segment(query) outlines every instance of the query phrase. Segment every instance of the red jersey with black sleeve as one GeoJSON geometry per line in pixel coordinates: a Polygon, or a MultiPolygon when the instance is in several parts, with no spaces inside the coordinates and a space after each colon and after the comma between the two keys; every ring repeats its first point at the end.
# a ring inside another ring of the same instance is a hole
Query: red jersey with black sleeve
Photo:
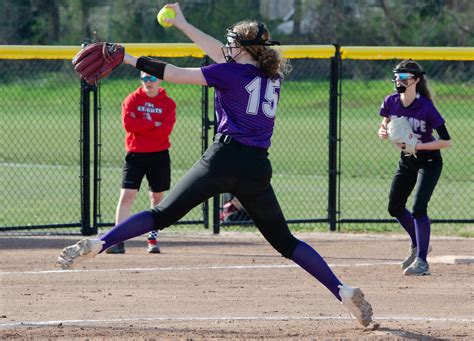
{"type": "Polygon", "coordinates": [[[157,96],[153,97],[148,96],[141,86],[139,88],[129,95],[122,104],[122,120],[123,126],[126,132],[125,145],[127,152],[145,153],[152,152],[157,152],[169,149],[171,145],[169,139],[171,133],[176,120],[176,103],[168,96],[163,88],[159,88],[159,92],[157,96]]]}

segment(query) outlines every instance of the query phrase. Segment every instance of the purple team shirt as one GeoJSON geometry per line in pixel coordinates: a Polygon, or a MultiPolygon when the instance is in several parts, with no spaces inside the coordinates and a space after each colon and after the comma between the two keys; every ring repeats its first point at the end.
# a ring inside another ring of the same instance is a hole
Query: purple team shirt
{"type": "Polygon", "coordinates": [[[202,67],[201,69],[208,85],[215,88],[215,109],[219,125],[217,132],[232,136],[235,140],[246,145],[264,148],[268,148],[271,143],[277,106],[280,94],[280,78],[271,79],[258,68],[251,64],[223,63],[202,67]]]}
{"type": "Polygon", "coordinates": [[[408,107],[404,107],[400,98],[400,94],[395,93],[386,97],[381,106],[379,114],[384,117],[392,119],[403,116],[407,118],[415,134],[418,134],[418,140],[425,143],[435,140],[432,134],[433,130],[438,128],[446,122],[434,106],[433,102],[426,97],[418,94],[416,98],[408,107]]]}

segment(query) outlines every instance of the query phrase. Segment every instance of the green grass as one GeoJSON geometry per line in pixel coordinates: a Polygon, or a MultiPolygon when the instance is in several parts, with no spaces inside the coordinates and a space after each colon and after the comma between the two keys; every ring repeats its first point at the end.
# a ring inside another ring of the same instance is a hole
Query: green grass
{"type": "MultiPolygon", "coordinates": [[[[79,90],[76,78],[65,78],[51,73],[50,78],[0,84],[0,119],[2,123],[0,145],[0,186],[3,194],[0,198],[0,226],[80,222],[79,188],[79,90]]],[[[274,171],[273,184],[287,219],[325,218],[327,214],[328,158],[328,81],[302,82],[287,81],[283,87],[270,155],[274,171]]],[[[344,219],[389,219],[386,209],[388,191],[398,158],[397,152],[385,141],[377,140],[376,133],[381,120],[378,114],[380,103],[391,90],[391,85],[384,81],[359,81],[343,80],[342,85],[341,140],[340,217],[344,219]]],[[[474,122],[471,117],[474,100],[471,95],[474,89],[473,84],[434,84],[437,107],[445,118],[455,146],[443,152],[445,163],[444,171],[430,204],[430,217],[437,219],[472,219],[472,203],[474,199],[474,177],[472,173],[472,159],[474,122]]],[[[108,79],[101,87],[100,95],[102,100],[101,123],[101,215],[102,222],[112,222],[119,191],[124,150],[123,142],[124,134],[120,119],[121,103],[126,95],[138,86],[137,80],[108,79]]],[[[165,84],[168,94],[177,102],[177,122],[171,138],[172,184],[199,158],[201,151],[201,87],[165,84]]],[[[395,224],[344,224],[340,227],[345,231],[401,232],[395,224]]],[[[473,236],[472,227],[459,224],[435,224],[434,233],[473,236]]],[[[145,182],[133,210],[140,210],[148,206],[145,182]]],[[[326,224],[292,225],[295,230],[316,229],[327,230],[326,224]]],[[[201,219],[201,208],[195,208],[185,219],[201,219]]]]}

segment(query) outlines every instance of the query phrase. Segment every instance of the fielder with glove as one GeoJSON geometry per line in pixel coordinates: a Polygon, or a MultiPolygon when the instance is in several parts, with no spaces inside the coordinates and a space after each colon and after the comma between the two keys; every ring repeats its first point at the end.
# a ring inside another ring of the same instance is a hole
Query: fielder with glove
{"type": "Polygon", "coordinates": [[[422,67],[413,60],[405,60],[398,64],[393,71],[395,76],[394,81],[396,93],[387,96],[383,102],[379,113],[383,118],[378,134],[380,139],[388,139],[401,153],[399,164],[391,185],[388,208],[390,215],[395,217],[411,238],[411,243],[408,256],[401,265],[405,275],[429,275],[430,271],[426,256],[429,251],[430,231],[430,224],[427,212],[428,203],[440,176],[443,164],[440,149],[450,147],[452,142],[443,118],[433,104],[422,67]],[[416,187],[412,213],[406,209],[407,198],[416,187]],[[438,140],[433,135],[434,129],[438,135],[438,140]]]}

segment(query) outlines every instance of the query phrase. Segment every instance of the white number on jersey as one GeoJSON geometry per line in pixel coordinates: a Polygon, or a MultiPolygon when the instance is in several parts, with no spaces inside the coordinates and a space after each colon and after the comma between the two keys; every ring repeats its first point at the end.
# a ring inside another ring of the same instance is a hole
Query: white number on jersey
{"type": "MultiPolygon", "coordinates": [[[[275,117],[278,99],[278,95],[277,90],[280,86],[280,79],[272,80],[269,79],[265,91],[265,100],[262,104],[262,110],[267,117],[271,118],[275,117]]],[[[252,115],[257,115],[259,107],[260,97],[260,92],[262,80],[261,77],[256,76],[245,88],[250,95],[248,101],[246,113],[252,115]]]]}

